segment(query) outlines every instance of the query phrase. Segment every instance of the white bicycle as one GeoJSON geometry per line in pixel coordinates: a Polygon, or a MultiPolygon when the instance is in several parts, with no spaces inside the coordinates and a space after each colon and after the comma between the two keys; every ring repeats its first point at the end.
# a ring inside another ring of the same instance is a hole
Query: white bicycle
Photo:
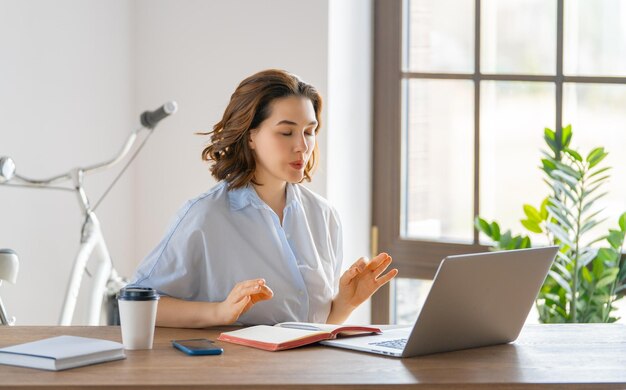
{"type": "MultiPolygon", "coordinates": [[[[128,282],[120,276],[114,267],[95,212],[97,208],[141,150],[152,134],[155,127],[163,119],[177,111],[177,103],[171,100],[153,112],[147,111],[140,115],[141,125],[129,135],[122,149],[113,159],[92,166],[72,168],[69,172],[48,178],[37,180],[25,177],[16,173],[14,161],[9,157],[0,157],[0,185],[20,187],[54,189],[75,192],[78,198],[84,219],[82,226],[80,245],[74,261],[71,276],[69,280],[59,321],[59,325],[71,325],[79,293],[83,275],[87,270],[86,266],[92,254],[94,267],[93,276],[93,286],[89,293],[88,325],[99,325],[102,306],[105,294],[110,295],[114,294],[128,282]],[[114,166],[123,160],[136,143],[139,135],[144,129],[148,133],[144,138],[126,164],[97,201],[92,207],[84,189],[83,180],[85,175],[105,170],[114,166]]],[[[2,307],[2,318],[7,316],[2,307]]],[[[7,319],[7,324],[14,322],[7,319]]]]}

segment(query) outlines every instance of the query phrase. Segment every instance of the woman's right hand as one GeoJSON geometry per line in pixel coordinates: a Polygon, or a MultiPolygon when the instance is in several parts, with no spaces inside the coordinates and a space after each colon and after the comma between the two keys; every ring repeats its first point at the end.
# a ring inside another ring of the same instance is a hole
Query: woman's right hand
{"type": "Polygon", "coordinates": [[[230,292],[228,296],[224,301],[219,303],[219,311],[222,322],[225,325],[231,324],[237,321],[240,316],[258,302],[271,299],[273,296],[273,292],[265,283],[265,279],[254,279],[240,282],[236,284],[230,292]]]}

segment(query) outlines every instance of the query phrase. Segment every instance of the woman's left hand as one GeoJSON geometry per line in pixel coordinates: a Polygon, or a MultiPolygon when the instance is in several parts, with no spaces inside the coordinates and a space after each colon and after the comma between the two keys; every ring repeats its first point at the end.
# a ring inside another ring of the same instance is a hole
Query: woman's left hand
{"type": "Polygon", "coordinates": [[[365,301],[381,287],[395,277],[398,273],[398,269],[393,269],[382,275],[391,263],[393,259],[386,253],[381,253],[368,262],[365,258],[358,259],[342,276],[339,283],[339,291],[333,302],[329,322],[336,323],[342,322],[355,308],[365,301]]]}

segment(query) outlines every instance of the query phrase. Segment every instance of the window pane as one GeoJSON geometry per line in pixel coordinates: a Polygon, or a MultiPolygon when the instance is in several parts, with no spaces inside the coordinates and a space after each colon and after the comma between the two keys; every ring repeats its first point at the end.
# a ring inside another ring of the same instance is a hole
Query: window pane
{"type": "Polygon", "coordinates": [[[505,1],[491,0],[483,0],[481,10],[481,73],[516,74],[556,74],[556,36],[557,8],[556,0],[509,0],[505,1]]]}
{"type": "Polygon", "coordinates": [[[409,71],[422,72],[473,73],[474,67],[474,0],[409,0],[405,41],[406,51],[405,68],[408,64],[409,71]]]}
{"type": "Polygon", "coordinates": [[[605,186],[605,191],[609,191],[608,196],[598,200],[596,210],[606,207],[605,211],[600,214],[597,218],[609,217],[607,221],[585,235],[590,239],[598,237],[607,233],[609,228],[617,228],[617,219],[621,213],[626,212],[626,159],[624,155],[626,148],[626,85],[574,84],[567,82],[564,86],[564,124],[572,124],[573,137],[570,145],[576,149],[585,157],[595,147],[604,147],[610,153],[600,165],[614,167],[610,172],[611,179],[605,186]]]}
{"type": "Polygon", "coordinates": [[[480,215],[488,220],[497,220],[504,231],[510,229],[515,233],[523,232],[523,227],[519,221],[524,217],[522,204],[530,204],[538,207],[543,199],[548,193],[548,188],[542,180],[543,172],[539,169],[541,154],[540,150],[544,147],[543,135],[545,126],[554,129],[555,117],[555,88],[553,83],[527,82],[507,82],[483,81],[481,85],[480,182],[480,215]]]}
{"type": "Polygon", "coordinates": [[[473,82],[464,80],[410,80],[404,85],[408,87],[408,101],[405,101],[407,124],[404,135],[403,176],[403,211],[401,231],[405,237],[466,242],[471,242],[473,237],[473,162],[474,158],[473,125],[473,82]]]}
{"type": "Polygon", "coordinates": [[[564,9],[564,73],[568,75],[607,76],[626,76],[626,2],[622,0],[599,0],[591,1],[567,0],[564,9]]]}
{"type": "Polygon", "coordinates": [[[430,290],[432,284],[431,280],[400,278],[395,277],[395,299],[392,301],[395,302],[395,318],[392,323],[401,325],[414,323],[421,309],[430,290]]]}

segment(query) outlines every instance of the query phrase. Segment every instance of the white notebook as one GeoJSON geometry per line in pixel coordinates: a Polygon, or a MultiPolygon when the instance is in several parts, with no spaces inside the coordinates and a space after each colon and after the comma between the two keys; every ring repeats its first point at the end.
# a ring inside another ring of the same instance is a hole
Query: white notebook
{"type": "Polygon", "coordinates": [[[125,358],[123,344],[107,340],[64,335],[12,346],[0,349],[0,364],[4,364],[56,371],[125,358]]]}

